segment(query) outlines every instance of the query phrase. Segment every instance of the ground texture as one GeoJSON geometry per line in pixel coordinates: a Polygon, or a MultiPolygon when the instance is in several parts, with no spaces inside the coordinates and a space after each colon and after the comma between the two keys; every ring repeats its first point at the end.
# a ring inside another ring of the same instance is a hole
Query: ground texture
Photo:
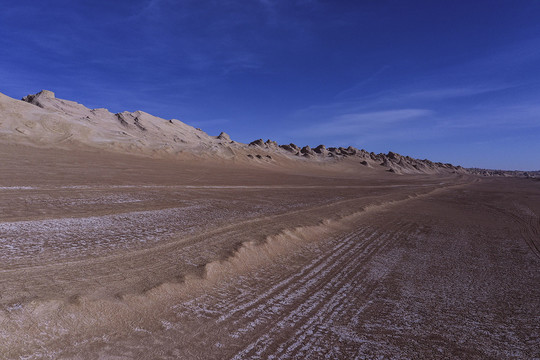
{"type": "Polygon", "coordinates": [[[375,170],[337,172],[335,168],[252,168],[242,165],[149,159],[117,155],[4,147],[0,183],[0,352],[4,358],[40,359],[227,358],[311,358],[396,358],[529,359],[540,358],[540,183],[529,179],[480,178],[459,175],[435,176],[403,176],[375,170]]]}

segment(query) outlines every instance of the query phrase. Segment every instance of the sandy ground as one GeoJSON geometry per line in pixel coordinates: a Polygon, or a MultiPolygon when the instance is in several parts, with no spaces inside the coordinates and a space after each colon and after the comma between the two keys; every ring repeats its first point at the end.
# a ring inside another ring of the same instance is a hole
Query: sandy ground
{"type": "Polygon", "coordinates": [[[147,359],[344,358],[520,358],[540,358],[540,182],[528,179],[479,178],[460,175],[434,176],[402,176],[346,163],[324,166],[287,164],[259,167],[231,162],[163,160],[93,152],[49,150],[1,145],[0,182],[0,357],[11,359],[147,359]]]}

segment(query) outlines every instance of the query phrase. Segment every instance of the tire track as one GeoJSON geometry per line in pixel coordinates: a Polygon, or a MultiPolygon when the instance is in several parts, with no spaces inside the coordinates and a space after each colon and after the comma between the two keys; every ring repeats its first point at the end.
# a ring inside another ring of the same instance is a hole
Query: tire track
{"type": "Polygon", "coordinates": [[[339,257],[335,262],[330,262],[330,265],[326,264],[322,270],[318,269],[310,276],[301,279],[289,288],[273,297],[268,301],[255,309],[244,314],[242,318],[232,323],[235,325],[246,320],[251,319],[249,323],[243,327],[233,332],[230,336],[234,338],[239,338],[243,335],[255,330],[259,325],[263,325],[271,318],[271,314],[279,314],[282,310],[288,306],[292,306],[299,301],[307,296],[312,292],[317,290],[322,286],[321,279],[328,278],[339,271],[339,257]]]}
{"type": "MultiPolygon", "coordinates": [[[[311,272],[291,285],[295,290],[287,289],[283,292],[289,293],[291,298],[283,307],[289,307],[284,310],[282,315],[276,317],[272,307],[282,299],[281,293],[274,295],[271,299],[261,306],[257,314],[246,313],[244,317],[260,316],[243,328],[247,331],[239,330],[230,336],[243,335],[249,331],[254,331],[256,326],[263,322],[262,313],[274,313],[272,324],[266,324],[270,329],[261,331],[264,335],[258,337],[242,350],[232,357],[232,359],[240,359],[248,357],[266,357],[270,358],[268,352],[276,352],[274,356],[291,355],[283,352],[289,349],[296,349],[301,345],[301,341],[295,342],[292,347],[277,343],[281,335],[288,333],[287,339],[303,339],[310,334],[306,331],[314,324],[318,323],[317,319],[330,316],[335,308],[344,305],[340,303],[344,295],[363,285],[364,281],[358,281],[366,272],[366,266],[374,255],[385,249],[398,236],[407,230],[398,226],[395,230],[384,233],[377,237],[375,232],[367,239],[360,241],[353,235],[348,237],[347,243],[353,244],[345,256],[338,257],[336,261],[327,265],[327,271],[308,278],[311,272]],[[351,285],[351,275],[357,283],[353,288],[351,285]],[[295,331],[294,335],[289,333],[295,331]]],[[[369,292],[371,287],[365,289],[369,292]]],[[[237,325],[238,321],[232,324],[237,325]]]]}
{"type": "Polygon", "coordinates": [[[302,321],[295,323],[294,329],[297,329],[293,335],[288,337],[288,341],[280,344],[276,351],[266,357],[270,359],[275,357],[282,358],[306,358],[307,354],[303,353],[308,350],[320,349],[320,346],[315,346],[319,341],[321,337],[325,336],[326,332],[322,334],[316,330],[320,327],[323,331],[329,328],[333,325],[333,319],[342,317],[346,312],[358,307],[352,300],[360,297],[367,298],[370,293],[377,287],[377,281],[371,281],[367,276],[369,272],[367,265],[376,254],[386,250],[391,245],[393,240],[404,233],[409,233],[408,228],[398,226],[399,230],[395,230],[392,235],[387,237],[385,242],[375,249],[372,254],[362,257],[363,261],[359,263],[350,262],[351,265],[344,268],[331,279],[343,279],[342,281],[336,282],[335,286],[328,286],[328,296],[318,301],[318,306],[310,315],[302,317],[302,321]],[[349,278],[352,274],[353,278],[349,278]],[[357,296],[350,296],[353,294],[357,296]]]}
{"type": "MultiPolygon", "coordinates": [[[[348,236],[341,236],[328,243],[331,245],[337,242],[337,245],[333,248],[334,253],[324,252],[311,261],[308,265],[303,267],[300,271],[280,281],[269,289],[258,295],[253,299],[252,293],[249,291],[241,295],[241,298],[236,297],[237,303],[230,301],[230,294],[225,292],[221,300],[212,306],[215,310],[209,309],[205,309],[205,311],[222,314],[216,321],[219,324],[238,320],[237,313],[253,312],[269,304],[265,302],[270,298],[279,296],[281,297],[294,290],[294,286],[288,284],[294,284],[294,281],[305,280],[317,275],[324,267],[340,256],[346,251],[350,250],[354,243],[349,240],[352,235],[359,236],[364,234],[371,230],[370,237],[375,235],[373,229],[367,227],[360,231],[348,236]],[[233,318],[233,320],[228,319],[233,318]]],[[[177,308],[181,307],[192,312],[197,312],[197,309],[204,300],[200,298],[195,298],[176,307],[177,308]]]]}
{"type": "MultiPolygon", "coordinates": [[[[499,208],[493,205],[484,204],[483,206],[495,212],[503,215],[509,218],[518,224],[518,228],[522,238],[535,256],[540,260],[540,244],[536,243],[540,241],[540,218],[538,215],[524,214],[521,210],[519,215],[509,210],[499,208]]],[[[518,208],[515,203],[513,207],[518,208]]]]}
{"type": "Polygon", "coordinates": [[[302,279],[309,279],[316,275],[326,266],[332,261],[342,255],[345,251],[349,250],[354,245],[350,240],[351,237],[355,235],[360,236],[366,233],[369,229],[365,229],[353,235],[351,235],[335,240],[339,242],[337,246],[333,248],[334,252],[332,254],[324,253],[319,256],[311,262],[308,266],[304,267],[301,271],[283,280],[256,298],[245,303],[239,306],[229,303],[229,308],[223,308],[227,313],[223,315],[218,319],[218,323],[225,321],[240,312],[248,312],[258,304],[262,303],[267,304],[266,300],[271,297],[275,297],[275,294],[281,291],[280,295],[285,295],[294,289],[289,284],[299,281],[302,279]]]}

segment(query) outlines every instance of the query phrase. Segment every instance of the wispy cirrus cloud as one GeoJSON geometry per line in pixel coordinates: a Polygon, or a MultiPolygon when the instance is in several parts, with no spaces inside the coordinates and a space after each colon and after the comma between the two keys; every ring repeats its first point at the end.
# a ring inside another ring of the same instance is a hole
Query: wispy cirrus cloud
{"type": "Polygon", "coordinates": [[[443,116],[438,123],[439,127],[451,130],[467,129],[471,131],[493,131],[497,130],[508,131],[528,129],[540,129],[540,106],[523,103],[524,104],[502,105],[489,107],[483,106],[472,109],[469,111],[451,116],[443,116]]]}
{"type": "Polygon", "coordinates": [[[359,87],[350,88],[338,93],[334,101],[321,104],[315,104],[296,110],[292,115],[296,117],[307,117],[311,116],[322,117],[334,117],[345,113],[372,112],[376,111],[381,112],[387,109],[398,108],[408,108],[411,106],[422,108],[431,108],[435,102],[469,97],[487,94],[519,87],[519,84],[495,84],[450,86],[425,84],[411,86],[407,86],[379,91],[367,92],[353,96],[354,91],[359,89],[359,87]],[[352,95],[343,97],[346,94],[352,95]]]}
{"type": "Polygon", "coordinates": [[[404,142],[412,143],[416,142],[451,141],[450,139],[467,139],[471,137],[494,136],[501,132],[514,132],[525,129],[537,129],[540,125],[540,108],[532,105],[527,98],[517,103],[510,102],[508,93],[527,91],[519,84],[469,84],[461,86],[431,86],[425,83],[420,85],[410,86],[378,92],[355,98],[339,99],[323,104],[309,106],[295,111],[293,118],[312,118],[310,126],[299,129],[291,129],[291,133],[307,142],[323,142],[325,137],[335,144],[350,144],[367,148],[380,148],[388,144],[404,142]],[[493,98],[497,92],[501,93],[502,102],[492,102],[493,98]],[[482,102],[483,98],[490,101],[482,102]]]}
{"type": "Polygon", "coordinates": [[[355,103],[360,104],[365,108],[375,107],[396,106],[405,106],[412,103],[425,103],[449,100],[489,94],[495,92],[507,90],[519,87],[522,84],[516,83],[508,84],[504,83],[462,84],[445,84],[441,82],[431,80],[423,83],[370,92],[365,91],[355,93],[360,87],[355,86],[339,93],[334,102],[323,105],[329,107],[342,106],[347,103],[350,106],[355,103]],[[342,96],[348,94],[350,96],[342,96]]]}
{"type": "Polygon", "coordinates": [[[380,129],[400,123],[432,115],[433,111],[426,109],[400,109],[396,110],[379,111],[356,113],[349,113],[336,116],[326,121],[321,122],[301,131],[304,136],[334,136],[338,135],[347,136],[364,133],[368,130],[380,129]]]}
{"type": "Polygon", "coordinates": [[[425,89],[414,92],[401,94],[402,99],[412,99],[435,100],[441,100],[485,94],[497,91],[509,89],[517,85],[497,85],[487,86],[473,86],[451,87],[445,87],[425,89]]]}

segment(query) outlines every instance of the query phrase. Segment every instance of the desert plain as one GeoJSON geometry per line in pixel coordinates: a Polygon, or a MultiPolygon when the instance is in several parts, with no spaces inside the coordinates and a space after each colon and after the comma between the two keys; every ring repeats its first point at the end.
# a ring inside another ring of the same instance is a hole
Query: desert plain
{"type": "MultiPolygon", "coordinates": [[[[540,181],[529,177],[480,176],[464,169],[442,164],[423,169],[420,164],[399,155],[328,155],[321,159],[306,150],[293,155],[269,142],[250,145],[208,136],[183,126],[187,140],[171,140],[189,149],[176,152],[160,145],[149,135],[156,120],[143,114],[111,116],[110,133],[99,134],[100,146],[90,146],[96,141],[94,118],[108,118],[104,110],[86,109],[47,95],[41,105],[2,97],[0,148],[0,358],[13,359],[360,359],[368,358],[540,359],[540,181]],[[213,142],[207,147],[191,145],[190,141],[213,142]],[[103,146],[112,131],[117,138],[103,146]]],[[[163,119],[162,127],[176,125],[163,119]]]]}

